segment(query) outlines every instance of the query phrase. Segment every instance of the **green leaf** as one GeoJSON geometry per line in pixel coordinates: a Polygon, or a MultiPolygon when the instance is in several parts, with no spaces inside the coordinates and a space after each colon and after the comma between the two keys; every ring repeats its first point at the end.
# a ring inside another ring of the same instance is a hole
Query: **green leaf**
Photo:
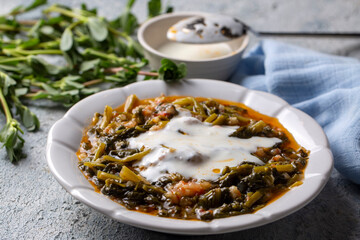
{"type": "Polygon", "coordinates": [[[175,63],[168,59],[162,59],[161,62],[161,66],[158,71],[159,73],[159,78],[166,81],[170,82],[179,80],[185,77],[187,73],[187,69],[185,64],[183,63],[179,63],[177,66],[175,63]]]}
{"type": "Polygon", "coordinates": [[[15,91],[15,96],[18,97],[22,96],[28,93],[28,88],[22,87],[24,88],[16,88],[15,91]]]}
{"type": "Polygon", "coordinates": [[[85,72],[92,69],[96,68],[99,64],[100,63],[100,59],[97,58],[97,59],[86,61],[82,62],[81,66],[80,67],[80,72],[85,72]]]}
{"type": "Polygon", "coordinates": [[[172,13],[174,10],[173,6],[167,6],[165,12],[166,13],[172,13]]]}
{"type": "Polygon", "coordinates": [[[46,20],[46,24],[50,25],[54,25],[58,24],[63,21],[64,21],[64,18],[62,16],[58,16],[56,17],[52,17],[46,20]]]}
{"type": "Polygon", "coordinates": [[[40,40],[37,38],[32,38],[28,40],[21,43],[18,47],[20,47],[22,49],[26,49],[31,48],[37,45],[38,43],[39,45],[40,40]]]}
{"type": "Polygon", "coordinates": [[[97,41],[100,42],[104,41],[107,37],[108,35],[108,31],[106,22],[102,19],[101,19],[94,17],[89,17],[88,20],[87,24],[89,28],[91,36],[97,41]]]}
{"type": "Polygon", "coordinates": [[[161,0],[151,0],[149,1],[148,2],[148,17],[150,18],[160,15],[161,11],[161,0]]]}
{"type": "Polygon", "coordinates": [[[28,131],[35,131],[40,128],[40,123],[36,115],[34,114],[26,107],[24,111],[22,116],[21,117],[23,125],[27,128],[28,131]]]}
{"type": "Polygon", "coordinates": [[[137,20],[136,16],[131,13],[132,12],[127,11],[123,13],[120,18],[121,24],[121,26],[124,32],[128,34],[132,34],[134,31],[138,26],[139,25],[137,20]]]}
{"type": "Polygon", "coordinates": [[[131,40],[128,42],[128,46],[126,54],[135,58],[142,58],[144,56],[143,53],[143,49],[141,45],[137,42],[133,40],[131,40]]]}
{"type": "Polygon", "coordinates": [[[138,68],[132,67],[125,67],[123,68],[127,71],[121,71],[116,74],[116,75],[121,77],[125,80],[129,82],[134,82],[136,81],[139,70],[138,68]]]}
{"type": "MultiPolygon", "coordinates": [[[[63,53],[65,59],[68,64],[68,68],[71,69],[78,65],[83,61],[83,57],[82,56],[77,50],[73,48],[72,51],[64,52],[63,53]]],[[[76,42],[73,43],[76,44],[76,42]]]]}
{"type": "Polygon", "coordinates": [[[144,66],[148,65],[149,62],[150,61],[144,58],[142,58],[141,61],[131,65],[133,66],[131,67],[135,67],[140,69],[141,68],[146,67],[144,66]]]}
{"type": "Polygon", "coordinates": [[[54,88],[53,88],[47,84],[46,83],[42,83],[41,86],[44,90],[50,94],[55,95],[53,94],[57,94],[60,92],[54,88]]]}
{"type": "Polygon", "coordinates": [[[127,3],[127,7],[126,5],[127,9],[131,9],[136,0],[129,0],[127,3]]]}
{"type": "Polygon", "coordinates": [[[73,45],[73,36],[72,31],[68,28],[67,27],[62,35],[60,45],[60,49],[65,52],[71,49],[73,45]]]}
{"type": "Polygon", "coordinates": [[[97,9],[96,8],[90,9],[89,9],[85,3],[82,3],[81,5],[81,9],[86,11],[94,15],[98,14],[97,13],[97,9]]]}
{"type": "Polygon", "coordinates": [[[187,67],[185,63],[180,63],[176,66],[178,67],[178,79],[182,79],[186,77],[187,73],[187,67]]]}
{"type": "Polygon", "coordinates": [[[109,22],[109,24],[112,28],[116,29],[121,28],[121,22],[120,17],[118,17],[114,19],[109,22]]]}
{"type": "Polygon", "coordinates": [[[135,82],[135,80],[130,80],[125,78],[127,77],[123,74],[125,73],[120,73],[119,75],[113,76],[105,76],[105,81],[115,83],[115,86],[124,86],[131,83],[135,82]],[[124,76],[119,76],[122,75],[124,76]]]}
{"type": "Polygon", "coordinates": [[[22,124],[26,127],[28,131],[35,131],[39,129],[40,125],[40,123],[36,115],[29,110],[29,108],[24,105],[16,98],[15,101],[15,106],[17,110],[17,113],[20,117],[22,124]]]}
{"type": "Polygon", "coordinates": [[[71,91],[66,91],[59,94],[60,95],[55,95],[50,99],[57,102],[61,102],[65,107],[71,107],[72,105],[80,100],[80,95],[79,97],[80,91],[78,90],[69,90],[71,91]]]}
{"type": "Polygon", "coordinates": [[[28,11],[38,7],[42,5],[45,5],[47,2],[47,0],[34,0],[29,6],[25,8],[25,11],[28,11]]]}
{"type": "Polygon", "coordinates": [[[102,89],[98,88],[84,88],[80,90],[80,92],[81,94],[86,96],[91,95],[100,91],[102,89]]]}
{"type": "Polygon", "coordinates": [[[62,69],[62,68],[59,67],[55,65],[48,63],[44,60],[38,57],[33,55],[29,55],[27,60],[28,64],[32,67],[33,71],[36,72],[37,75],[45,75],[49,74],[52,75],[56,75],[60,73],[62,69]]]}
{"type": "Polygon", "coordinates": [[[24,144],[24,140],[20,135],[20,133],[23,133],[18,122],[14,119],[12,119],[1,129],[0,134],[0,141],[4,144],[1,146],[6,148],[6,150],[7,154],[11,162],[15,162],[19,160],[23,155],[21,151],[24,144]]]}
{"type": "Polygon", "coordinates": [[[43,99],[47,99],[50,94],[46,92],[38,91],[40,92],[38,92],[34,95],[33,95],[31,99],[34,100],[43,99]]]}
{"type": "Polygon", "coordinates": [[[33,71],[31,67],[24,63],[18,63],[17,66],[18,72],[19,72],[24,75],[27,76],[25,75],[30,75],[34,72],[33,71]]]}
{"type": "Polygon", "coordinates": [[[50,93],[48,92],[39,92],[32,97],[33,100],[41,99],[45,99],[52,100],[52,101],[62,103],[65,107],[69,107],[80,100],[80,92],[77,88],[73,90],[66,91],[62,92],[58,92],[60,91],[50,93]]]}
{"type": "Polygon", "coordinates": [[[74,76],[68,75],[70,76],[67,76],[58,81],[53,84],[53,87],[59,88],[63,91],[73,90],[76,89],[81,89],[85,87],[80,83],[76,82],[82,80],[80,76],[74,76]]]}
{"type": "Polygon", "coordinates": [[[127,5],[124,12],[123,12],[119,18],[119,24],[123,31],[128,34],[132,34],[139,25],[137,20],[136,16],[131,13],[131,9],[133,6],[135,2],[135,0],[129,0],[127,3],[127,5]]]}
{"type": "Polygon", "coordinates": [[[40,31],[42,34],[50,36],[54,34],[55,30],[53,27],[46,25],[44,27],[43,25],[40,29],[40,31]]]}
{"type": "Polygon", "coordinates": [[[2,89],[2,93],[3,91],[4,96],[7,96],[9,92],[9,88],[12,86],[16,85],[16,81],[6,74],[2,72],[0,72],[0,86],[2,89]]]}

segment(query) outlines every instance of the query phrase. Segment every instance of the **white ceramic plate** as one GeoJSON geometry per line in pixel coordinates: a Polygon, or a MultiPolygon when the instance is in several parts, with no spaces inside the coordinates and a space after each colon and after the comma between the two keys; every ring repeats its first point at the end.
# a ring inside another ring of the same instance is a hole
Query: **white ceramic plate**
{"type": "Polygon", "coordinates": [[[321,127],[308,115],[290,106],[283,100],[271,94],[247,89],[238,85],[215,80],[193,79],[188,79],[175,84],[169,84],[158,80],[138,82],[125,87],[104,91],[86,98],[75,105],[67,112],[63,118],[56,122],[49,132],[47,146],[47,160],[51,171],[60,184],[73,196],[85,204],[108,216],[121,222],[142,228],[163,232],[180,234],[199,235],[223,233],[242,230],[266,224],[287,216],[303,207],[318,195],[328,180],[333,164],[333,158],[325,135],[321,127]],[[135,94],[140,98],[149,98],[158,96],[163,93],[169,95],[182,95],[208,97],[240,102],[264,114],[275,117],[291,132],[299,144],[311,151],[303,185],[290,190],[283,196],[255,213],[214,220],[209,222],[181,220],[159,217],[128,210],[105,196],[95,192],[93,188],[77,167],[78,161],[76,155],[82,135],[84,127],[88,126],[94,113],[103,111],[105,104],[115,107],[123,103],[128,95],[135,94]]]}

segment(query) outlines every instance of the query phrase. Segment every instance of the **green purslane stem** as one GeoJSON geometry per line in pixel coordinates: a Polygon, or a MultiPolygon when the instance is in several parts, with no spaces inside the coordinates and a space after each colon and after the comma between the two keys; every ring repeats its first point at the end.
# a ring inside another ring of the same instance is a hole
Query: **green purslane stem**
{"type": "MultiPolygon", "coordinates": [[[[127,71],[127,69],[125,69],[122,67],[116,67],[114,68],[109,68],[104,70],[104,72],[109,73],[116,73],[122,71],[127,71]]],[[[138,71],[138,75],[148,76],[153,77],[157,77],[160,75],[156,72],[152,72],[142,71],[138,71]]]]}
{"type": "Polygon", "coordinates": [[[37,96],[35,95],[39,92],[45,92],[41,90],[40,91],[33,93],[29,93],[24,95],[24,97],[29,98],[33,98],[31,97],[37,96]]]}
{"type": "Polygon", "coordinates": [[[93,79],[95,80],[91,80],[84,83],[82,84],[86,87],[87,86],[90,86],[102,83],[105,81],[102,79],[93,79]]]}
{"type": "Polygon", "coordinates": [[[110,32],[116,35],[124,38],[129,41],[133,41],[133,40],[129,35],[124,32],[121,32],[109,26],[108,29],[110,32]]]}
{"type": "Polygon", "coordinates": [[[13,32],[22,31],[27,31],[31,28],[21,27],[22,26],[18,27],[12,26],[5,24],[0,24],[0,31],[15,31],[13,32]]]}
{"type": "Polygon", "coordinates": [[[4,24],[0,24],[0,30],[11,31],[17,31],[20,29],[17,27],[11,26],[4,24]]]}
{"type": "Polygon", "coordinates": [[[66,29],[72,30],[72,29],[82,23],[84,22],[82,20],[78,20],[80,21],[74,22],[67,27],[66,29]]]}
{"type": "Polygon", "coordinates": [[[84,54],[90,54],[94,56],[100,57],[101,58],[115,61],[119,63],[120,64],[131,63],[130,61],[125,58],[121,57],[121,58],[114,56],[116,55],[111,54],[107,54],[103,52],[88,48],[84,50],[84,54]]]}
{"type": "Polygon", "coordinates": [[[0,59],[0,64],[9,63],[22,61],[26,61],[27,59],[27,57],[12,57],[14,58],[10,58],[0,59]]]}
{"type": "Polygon", "coordinates": [[[47,48],[58,47],[60,43],[60,40],[56,40],[52,41],[49,41],[41,43],[38,44],[37,47],[42,48],[47,48]]]}
{"type": "Polygon", "coordinates": [[[42,83],[38,82],[33,82],[35,81],[31,82],[32,87],[33,86],[40,87],[42,86],[42,83]]]}
{"type": "Polygon", "coordinates": [[[44,10],[44,13],[55,12],[56,12],[69,17],[78,19],[84,22],[86,22],[88,18],[81,15],[77,14],[72,11],[59,7],[55,4],[44,10]]]}
{"type": "Polygon", "coordinates": [[[61,50],[55,49],[36,50],[32,50],[14,49],[3,49],[3,52],[6,54],[17,55],[15,54],[26,55],[38,55],[42,54],[47,55],[62,55],[63,53],[61,50]]]}
{"type": "Polygon", "coordinates": [[[28,26],[34,25],[39,21],[37,20],[19,20],[18,22],[23,25],[30,25],[28,26]]]}
{"type": "MultiPolygon", "coordinates": [[[[0,98],[1,104],[3,108],[6,118],[6,122],[9,123],[10,123],[12,119],[12,115],[9,108],[5,98],[3,94],[3,92],[4,91],[0,90],[0,98]]],[[[1,76],[3,73],[0,72],[1,76]]]]}

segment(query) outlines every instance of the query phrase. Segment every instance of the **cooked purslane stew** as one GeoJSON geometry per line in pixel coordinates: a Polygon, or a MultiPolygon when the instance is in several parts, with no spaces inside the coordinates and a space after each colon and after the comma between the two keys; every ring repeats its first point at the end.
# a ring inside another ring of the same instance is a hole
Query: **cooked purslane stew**
{"type": "Polygon", "coordinates": [[[97,190],[129,209],[171,218],[209,220],[254,212],[278,197],[292,187],[300,185],[308,158],[309,152],[297,144],[291,134],[274,118],[263,115],[239,103],[203,98],[164,96],[140,101],[135,95],[130,95],[124,104],[116,109],[106,106],[103,113],[95,113],[91,124],[84,133],[78,152],[80,169],[97,190]]]}

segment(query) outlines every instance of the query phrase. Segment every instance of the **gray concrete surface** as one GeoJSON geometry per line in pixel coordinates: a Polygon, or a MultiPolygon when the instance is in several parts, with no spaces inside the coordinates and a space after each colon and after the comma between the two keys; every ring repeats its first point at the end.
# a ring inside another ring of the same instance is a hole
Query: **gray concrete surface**
{"type": "MultiPolygon", "coordinates": [[[[171,235],[141,229],[116,222],[77,201],[58,184],[50,172],[45,159],[45,149],[47,134],[51,126],[64,115],[66,109],[47,102],[30,102],[31,108],[39,117],[42,124],[39,132],[25,134],[26,143],[24,151],[28,157],[14,165],[7,161],[4,148],[0,152],[0,239],[160,239],[307,239],[360,239],[360,186],[353,184],[345,179],[334,170],[328,183],[320,194],[307,206],[286,218],[264,226],[244,231],[214,236],[198,237],[171,235]]],[[[327,30],[360,31],[360,2],[352,0],[304,0],[300,1],[290,0],[286,1],[276,0],[246,0],[242,1],[230,0],[215,1],[197,0],[187,0],[177,1],[170,1],[177,11],[205,11],[233,15],[259,30],[327,30]]],[[[283,39],[283,41],[303,46],[327,53],[354,57],[360,59],[360,40],[302,39],[283,39]]],[[[126,0],[87,0],[88,6],[98,7],[100,14],[111,18],[121,12],[126,0]]],[[[30,2],[23,0],[0,0],[0,14],[5,12],[21,3],[30,2]]],[[[135,6],[136,13],[142,21],[146,18],[146,0],[138,0],[135,6]]],[[[59,1],[50,0],[49,3],[58,2],[78,7],[82,1],[74,0],[65,0],[59,1]]],[[[255,44],[259,39],[252,38],[251,45],[255,44]]],[[[0,115],[0,123],[4,124],[4,117],[0,115]]],[[[33,17],[39,14],[35,12],[26,17],[33,17]]]]}

